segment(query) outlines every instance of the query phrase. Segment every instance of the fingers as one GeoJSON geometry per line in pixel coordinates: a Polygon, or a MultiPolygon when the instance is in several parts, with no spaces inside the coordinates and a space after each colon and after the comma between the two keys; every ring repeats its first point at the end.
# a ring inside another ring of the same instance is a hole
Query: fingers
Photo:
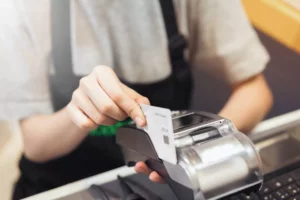
{"type": "Polygon", "coordinates": [[[143,162],[139,162],[137,163],[136,163],[135,167],[135,171],[138,173],[143,173],[147,175],[150,175],[152,171],[152,170],[148,168],[146,164],[143,162]]]}
{"type": "Polygon", "coordinates": [[[103,90],[98,83],[96,78],[92,76],[90,76],[83,78],[80,82],[80,87],[81,89],[85,94],[93,103],[98,111],[99,112],[104,115],[108,116],[119,121],[121,121],[127,118],[127,114],[120,109],[110,98],[103,90]]]}
{"type": "Polygon", "coordinates": [[[139,105],[140,104],[150,104],[149,100],[121,83],[116,75],[111,68],[104,66],[95,67],[91,74],[81,79],[79,86],[74,92],[69,107],[70,113],[76,124],[81,127],[92,127],[98,124],[101,125],[111,125],[118,121],[122,121],[129,116],[141,127],[145,125],[146,123],[145,117],[139,105]]]}
{"type": "Polygon", "coordinates": [[[97,126],[97,124],[92,121],[92,120],[85,115],[83,113],[80,109],[73,104],[69,103],[67,107],[67,111],[68,111],[71,117],[73,122],[80,128],[87,131],[95,129],[97,126]]]}
{"type": "Polygon", "coordinates": [[[153,172],[149,175],[149,179],[154,182],[159,183],[165,183],[165,181],[160,177],[158,173],[154,171],[155,172],[153,172]]]}
{"type": "Polygon", "coordinates": [[[107,116],[104,114],[100,113],[90,99],[80,90],[76,90],[73,94],[73,97],[75,105],[82,110],[85,114],[87,116],[91,119],[92,119],[95,124],[102,125],[112,125],[116,123],[116,120],[107,116]]]}
{"type": "Polygon", "coordinates": [[[160,176],[157,172],[153,171],[147,167],[147,165],[143,162],[138,162],[135,166],[135,171],[138,173],[143,173],[149,176],[149,179],[154,182],[159,183],[165,183],[165,182],[160,176]]]}
{"type": "Polygon", "coordinates": [[[130,96],[125,93],[121,86],[121,83],[115,74],[111,69],[106,67],[101,67],[103,68],[98,68],[97,72],[96,70],[97,76],[97,80],[98,82],[105,92],[112,100],[119,107],[129,116],[140,126],[145,126],[146,122],[144,115],[138,103],[133,100],[130,96]]]}

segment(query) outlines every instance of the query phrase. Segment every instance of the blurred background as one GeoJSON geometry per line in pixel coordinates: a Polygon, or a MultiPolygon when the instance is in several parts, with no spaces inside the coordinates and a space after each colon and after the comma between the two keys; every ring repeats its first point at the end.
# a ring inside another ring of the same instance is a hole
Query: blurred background
{"type": "MultiPolygon", "coordinates": [[[[258,34],[262,42],[269,52],[271,59],[266,71],[264,73],[269,83],[274,95],[274,105],[267,118],[269,118],[299,109],[300,109],[300,29],[300,0],[243,0],[244,6],[250,19],[258,34]]],[[[19,130],[16,122],[10,122],[0,121],[0,200],[9,200],[13,184],[18,175],[17,164],[22,151],[22,142],[19,130]]],[[[197,90],[194,95],[193,109],[200,110],[206,107],[206,111],[217,112],[228,98],[229,94],[229,89],[221,82],[206,74],[194,72],[197,90]],[[223,92],[215,94],[215,88],[220,88],[217,90],[223,92]]]]}

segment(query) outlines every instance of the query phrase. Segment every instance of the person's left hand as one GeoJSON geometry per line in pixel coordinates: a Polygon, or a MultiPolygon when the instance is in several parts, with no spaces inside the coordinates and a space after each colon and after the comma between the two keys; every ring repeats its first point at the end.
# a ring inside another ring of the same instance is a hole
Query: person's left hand
{"type": "Polygon", "coordinates": [[[143,173],[149,176],[149,179],[154,182],[159,183],[165,183],[165,182],[160,175],[156,172],[148,168],[146,164],[143,162],[138,162],[137,164],[136,162],[135,168],[134,168],[137,173],[143,173]]]}

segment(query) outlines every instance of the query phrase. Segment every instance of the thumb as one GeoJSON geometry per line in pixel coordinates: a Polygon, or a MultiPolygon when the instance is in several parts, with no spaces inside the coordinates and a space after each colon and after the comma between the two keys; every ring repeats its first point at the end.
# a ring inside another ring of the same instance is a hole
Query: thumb
{"type": "Polygon", "coordinates": [[[138,126],[142,127],[146,125],[146,120],[143,112],[140,106],[137,102],[133,101],[134,106],[133,104],[132,107],[133,105],[132,109],[129,109],[129,116],[135,121],[138,126]]]}
{"type": "Polygon", "coordinates": [[[138,126],[142,127],[146,125],[146,120],[142,110],[140,107],[140,106],[134,99],[124,92],[123,93],[120,97],[116,98],[114,98],[114,102],[125,112],[126,112],[128,116],[132,118],[136,123],[138,126]]]}

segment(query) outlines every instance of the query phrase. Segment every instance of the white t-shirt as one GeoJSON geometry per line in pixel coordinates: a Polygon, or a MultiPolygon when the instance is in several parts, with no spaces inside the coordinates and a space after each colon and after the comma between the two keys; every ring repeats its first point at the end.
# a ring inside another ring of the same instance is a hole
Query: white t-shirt
{"type": "MultiPolygon", "coordinates": [[[[97,65],[106,65],[112,67],[120,78],[132,83],[152,83],[164,79],[169,75],[171,70],[169,61],[165,28],[158,0],[144,1],[120,0],[72,0],[72,44],[73,70],[76,75],[87,75],[97,65]]],[[[50,0],[2,0],[0,10],[0,119],[18,119],[35,114],[52,112],[50,93],[48,87],[47,77],[49,72],[49,56],[51,51],[50,30],[50,0]]],[[[174,0],[180,32],[185,36],[188,41],[189,46],[186,52],[186,58],[194,68],[206,71],[232,84],[246,79],[263,71],[269,59],[268,55],[250,24],[239,0],[174,0]]]]}

